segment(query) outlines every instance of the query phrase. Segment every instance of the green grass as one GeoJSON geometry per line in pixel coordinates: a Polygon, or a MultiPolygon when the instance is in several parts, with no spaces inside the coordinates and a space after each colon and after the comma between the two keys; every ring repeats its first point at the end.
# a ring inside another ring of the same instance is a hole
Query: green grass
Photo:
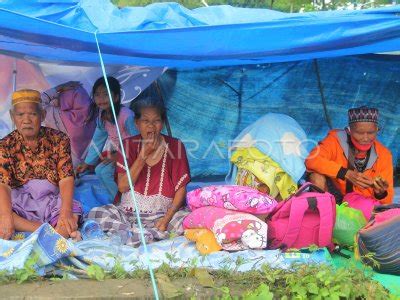
{"type": "MultiPolygon", "coordinates": [[[[394,299],[382,285],[372,279],[373,272],[369,267],[357,268],[351,264],[345,267],[337,268],[327,265],[294,265],[291,270],[275,269],[263,264],[261,270],[245,272],[238,272],[238,267],[244,262],[239,260],[234,268],[225,268],[217,271],[198,268],[195,260],[191,267],[177,268],[171,268],[168,264],[164,264],[155,270],[157,282],[164,298],[172,298],[188,294],[175,286],[174,281],[186,280],[199,286],[213,289],[213,293],[217,299],[236,299],[240,297],[244,299],[374,299],[394,299]]],[[[33,258],[27,261],[23,269],[17,270],[11,274],[4,272],[0,273],[0,283],[16,282],[20,283],[41,280],[63,280],[69,278],[68,274],[73,274],[80,277],[101,281],[109,279],[137,279],[144,283],[150,283],[150,276],[147,270],[136,269],[128,273],[117,259],[112,269],[107,271],[96,265],[91,265],[85,270],[63,265],[58,266],[60,270],[64,270],[64,275],[41,277],[37,275],[34,267],[36,260],[33,258]]],[[[190,296],[194,299],[198,296],[194,291],[190,296]]]]}

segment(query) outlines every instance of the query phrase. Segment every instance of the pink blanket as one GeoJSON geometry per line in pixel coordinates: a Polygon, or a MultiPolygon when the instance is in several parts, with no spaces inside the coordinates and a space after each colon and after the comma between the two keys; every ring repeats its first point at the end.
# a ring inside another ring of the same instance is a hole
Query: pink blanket
{"type": "Polygon", "coordinates": [[[219,186],[209,186],[197,189],[192,191],[187,194],[187,201],[188,205],[191,210],[206,206],[212,206],[226,209],[254,214],[266,214],[271,212],[275,208],[277,204],[276,200],[267,195],[247,186],[229,185],[223,185],[219,186]]]}

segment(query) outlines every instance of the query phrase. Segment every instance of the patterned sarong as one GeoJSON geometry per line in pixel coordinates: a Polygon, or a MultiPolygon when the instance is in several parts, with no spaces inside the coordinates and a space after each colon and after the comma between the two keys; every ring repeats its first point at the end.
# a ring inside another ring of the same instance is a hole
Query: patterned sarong
{"type": "MultiPolygon", "coordinates": [[[[118,234],[127,237],[126,241],[122,241],[131,246],[138,247],[141,243],[140,232],[135,212],[127,210],[120,205],[105,205],[107,206],[98,207],[91,210],[88,215],[88,218],[94,220],[99,223],[104,232],[108,232],[111,234],[118,234]]],[[[140,215],[141,221],[143,226],[146,243],[149,243],[169,238],[171,233],[178,235],[183,235],[183,220],[190,212],[184,209],[175,213],[168,226],[167,231],[162,232],[155,228],[155,225],[160,218],[164,217],[166,211],[150,212],[141,212],[140,215]]]]}
{"type": "MultiPolygon", "coordinates": [[[[22,186],[18,188],[12,189],[11,193],[12,205],[12,210],[18,215],[30,221],[35,221],[43,223],[49,223],[54,227],[57,223],[61,206],[61,200],[58,187],[54,185],[47,180],[39,179],[32,179],[22,186]]],[[[82,215],[82,209],[80,203],[74,200],[72,210],[74,214],[82,215]]]]}

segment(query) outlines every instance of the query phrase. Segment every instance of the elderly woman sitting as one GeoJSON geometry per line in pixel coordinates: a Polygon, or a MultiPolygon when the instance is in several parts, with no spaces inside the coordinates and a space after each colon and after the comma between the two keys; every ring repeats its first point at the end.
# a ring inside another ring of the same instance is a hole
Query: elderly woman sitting
{"type": "Polygon", "coordinates": [[[146,98],[137,101],[134,106],[135,118],[135,125],[141,134],[124,139],[124,146],[130,175],[134,185],[134,191],[130,191],[128,180],[127,171],[124,166],[124,160],[122,155],[119,151],[117,158],[117,181],[119,190],[122,194],[121,202],[117,205],[111,205],[95,208],[89,213],[88,217],[97,221],[104,231],[121,235],[126,240],[122,241],[129,245],[140,246],[140,238],[135,211],[134,199],[132,197],[133,192],[144,228],[144,235],[147,243],[169,237],[169,232],[173,231],[178,234],[183,234],[182,222],[187,213],[185,210],[180,210],[184,202],[186,193],[186,186],[190,181],[189,168],[184,145],[177,139],[161,134],[165,118],[165,109],[160,102],[146,98]]]}
{"type": "Polygon", "coordinates": [[[15,230],[33,232],[43,223],[48,222],[54,227],[56,231],[65,237],[78,238],[78,219],[81,212],[81,208],[78,202],[73,201],[74,180],[70,146],[68,137],[63,133],[53,129],[40,126],[45,117],[45,113],[41,106],[40,92],[33,90],[21,90],[14,93],[12,97],[12,107],[10,114],[16,129],[0,141],[0,238],[9,239],[15,230]]]}

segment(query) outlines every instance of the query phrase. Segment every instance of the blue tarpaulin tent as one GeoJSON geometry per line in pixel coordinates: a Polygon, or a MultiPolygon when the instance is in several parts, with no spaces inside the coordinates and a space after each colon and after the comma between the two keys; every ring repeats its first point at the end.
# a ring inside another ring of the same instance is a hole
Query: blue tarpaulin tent
{"type": "Polygon", "coordinates": [[[400,50],[400,6],[387,8],[357,11],[340,11],[298,14],[287,14],[264,9],[250,9],[221,6],[199,8],[191,11],[175,3],[159,3],[143,7],[118,9],[107,0],[80,0],[29,1],[8,0],[0,2],[0,51],[4,53],[43,60],[81,64],[98,64],[99,60],[94,37],[96,31],[106,64],[123,64],[188,68],[229,65],[235,65],[304,60],[308,59],[400,50]]]}
{"type": "MultiPolygon", "coordinates": [[[[342,127],[346,125],[346,108],[363,104],[376,106],[380,108],[383,130],[380,137],[398,159],[400,131],[399,109],[400,83],[400,60],[394,55],[365,55],[373,53],[400,51],[400,6],[360,11],[342,11],[296,14],[288,14],[262,9],[248,9],[225,6],[210,7],[188,10],[175,3],[159,3],[143,7],[118,9],[107,0],[39,0],[33,1],[5,0],[0,3],[0,54],[35,61],[80,66],[99,66],[99,58],[96,43],[98,39],[105,64],[109,66],[140,65],[172,68],[160,78],[160,86],[166,101],[173,134],[185,141],[197,141],[199,146],[195,155],[201,159],[190,159],[192,175],[221,175],[228,171],[227,157],[220,155],[227,152],[227,142],[235,137],[241,130],[267,112],[286,113],[298,121],[313,141],[322,137],[330,127],[342,127]],[[214,152],[208,154],[209,145],[215,145],[214,152]]],[[[391,286],[386,283],[389,288],[397,287],[397,281],[391,286]]]]}
{"type": "MultiPolygon", "coordinates": [[[[245,127],[266,112],[277,112],[289,114],[301,124],[311,139],[322,138],[330,126],[341,127],[346,126],[346,109],[363,104],[379,106],[384,130],[380,139],[393,151],[396,160],[399,147],[396,141],[400,136],[398,98],[400,94],[400,63],[396,56],[359,56],[371,53],[400,51],[400,6],[358,11],[334,11],[298,14],[289,14],[263,9],[249,9],[226,6],[207,7],[189,10],[175,3],[158,3],[147,6],[119,9],[106,0],[54,0],[28,1],[8,0],[0,2],[0,53],[29,60],[75,65],[100,65],[95,40],[96,35],[106,65],[142,65],[175,68],[162,76],[159,81],[167,103],[173,134],[184,140],[195,139],[200,142],[197,158],[208,151],[211,140],[222,149],[227,149],[227,141],[233,138],[245,127]],[[321,93],[325,100],[321,102],[321,93]]],[[[225,174],[227,170],[227,158],[214,151],[203,160],[190,160],[193,175],[225,174]]]]}

